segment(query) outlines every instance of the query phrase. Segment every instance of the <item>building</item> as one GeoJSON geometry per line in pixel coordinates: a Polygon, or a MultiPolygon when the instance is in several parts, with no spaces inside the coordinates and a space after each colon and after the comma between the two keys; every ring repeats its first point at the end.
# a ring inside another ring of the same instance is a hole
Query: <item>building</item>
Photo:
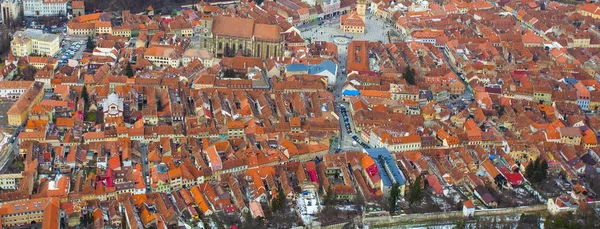
{"type": "Polygon", "coordinates": [[[59,35],[51,34],[47,34],[40,30],[28,29],[24,31],[18,31],[14,34],[13,39],[11,42],[11,48],[14,55],[18,57],[29,56],[27,55],[33,54],[47,56],[52,56],[56,54],[59,50],[60,46],[60,39],[59,35]]]}
{"type": "MultiPolygon", "coordinates": [[[[112,34],[114,29],[110,22],[110,15],[106,13],[94,13],[75,17],[67,23],[67,34],[75,36],[89,36],[101,34],[112,34]]],[[[125,32],[121,29],[113,35],[122,35],[127,34],[131,35],[131,30],[129,29],[129,33],[125,32]]],[[[120,26],[120,29],[126,26],[120,26]]]]}
{"type": "Polygon", "coordinates": [[[564,127],[559,129],[561,139],[560,142],[562,143],[576,145],[580,145],[582,136],[580,129],[576,127],[564,127]]]}
{"type": "Polygon", "coordinates": [[[123,98],[118,98],[120,97],[116,94],[112,93],[102,102],[102,106],[105,120],[108,118],[121,117],[123,116],[123,98]]]}
{"type": "Polygon", "coordinates": [[[0,214],[2,222],[2,227],[8,227],[20,225],[26,225],[42,223],[42,228],[59,228],[59,198],[40,198],[38,199],[22,200],[4,203],[0,209],[0,214]]]}
{"type": "Polygon", "coordinates": [[[353,11],[348,14],[342,16],[340,22],[340,30],[344,32],[351,33],[364,33],[365,28],[365,24],[363,20],[356,11],[353,11]]]}
{"type": "Polygon", "coordinates": [[[476,207],[473,203],[472,200],[468,200],[468,201],[463,202],[463,216],[466,217],[473,217],[476,207]]]}
{"type": "Polygon", "coordinates": [[[584,16],[588,16],[593,18],[596,19],[600,18],[600,6],[597,5],[592,3],[588,3],[584,4],[578,4],[576,8],[578,13],[584,16]]]}
{"type": "Polygon", "coordinates": [[[181,65],[181,59],[182,53],[181,49],[177,47],[160,45],[156,45],[148,48],[144,54],[145,59],[151,62],[154,66],[158,67],[162,67],[171,66],[176,68],[181,65]]]}
{"type": "Polygon", "coordinates": [[[79,0],[81,1],[72,1],[71,3],[73,16],[76,17],[80,16],[85,15],[85,5],[83,0],[79,0]]]}
{"type": "MultiPolygon", "coordinates": [[[[2,81],[2,84],[0,84],[0,94],[4,91],[10,91],[13,93],[6,93],[7,97],[18,98],[15,102],[9,109],[7,112],[8,120],[8,124],[13,126],[17,126],[23,124],[27,120],[28,114],[32,106],[42,100],[44,94],[43,83],[39,82],[21,81],[2,81]],[[21,84],[11,84],[11,82],[18,83],[23,83],[21,84]],[[22,86],[29,85],[26,87],[22,86]],[[7,82],[10,84],[5,84],[7,82]]],[[[1,95],[0,97],[6,97],[1,95]]]]}
{"type": "Polygon", "coordinates": [[[334,85],[336,81],[337,76],[338,68],[337,64],[330,60],[326,60],[318,64],[298,64],[300,63],[290,64],[285,66],[285,72],[287,76],[308,74],[313,75],[317,75],[327,77],[327,85],[334,85]]]}
{"type": "Polygon", "coordinates": [[[67,10],[67,6],[68,0],[23,0],[23,8],[24,16],[28,17],[49,16],[66,16],[67,10]]]}
{"type": "Polygon", "coordinates": [[[393,135],[387,131],[381,128],[373,128],[370,133],[369,142],[372,145],[376,147],[383,147],[392,152],[400,152],[418,150],[421,148],[421,137],[418,135],[393,135]]]}
{"type": "Polygon", "coordinates": [[[246,18],[237,18],[225,16],[216,16],[212,22],[212,38],[207,38],[202,41],[202,45],[212,52],[215,57],[220,58],[227,56],[232,56],[239,52],[247,54],[254,57],[258,57],[262,59],[266,59],[272,57],[279,57],[283,56],[284,50],[284,41],[281,35],[280,27],[276,25],[262,24],[256,23],[254,19],[246,18]]]}
{"type": "Polygon", "coordinates": [[[4,23],[6,23],[12,20],[17,20],[18,17],[22,7],[22,1],[20,0],[3,0],[1,1],[0,2],[0,20],[4,23]]]}
{"type": "Polygon", "coordinates": [[[47,90],[51,90],[52,88],[51,81],[54,77],[54,71],[50,70],[38,70],[35,75],[34,78],[34,79],[36,82],[40,82],[44,84],[44,89],[47,90]]]}
{"type": "Polygon", "coordinates": [[[183,53],[182,60],[182,64],[185,68],[186,67],[194,60],[200,60],[205,67],[211,67],[213,64],[214,59],[212,53],[206,50],[194,49],[188,49],[183,53]]]}
{"type": "Polygon", "coordinates": [[[0,188],[4,190],[13,190],[18,188],[20,180],[24,178],[22,173],[12,173],[10,174],[1,174],[0,177],[0,188]]]}
{"type": "Polygon", "coordinates": [[[228,138],[233,139],[238,138],[242,138],[244,135],[244,122],[240,121],[229,121],[227,127],[228,125],[228,138]]]}
{"type": "Polygon", "coordinates": [[[569,195],[564,195],[554,198],[549,198],[547,204],[547,208],[549,212],[553,215],[569,212],[576,212],[579,207],[579,203],[569,195]]]}
{"type": "Polygon", "coordinates": [[[395,160],[391,155],[389,151],[385,148],[371,148],[369,149],[365,149],[366,153],[374,160],[377,166],[381,180],[381,190],[385,197],[389,196],[393,185],[397,184],[399,185],[400,193],[403,197],[405,190],[405,179],[397,164],[395,160]]]}
{"type": "Polygon", "coordinates": [[[339,13],[341,1],[339,0],[316,0],[316,4],[320,6],[323,11],[323,15],[321,19],[325,19],[338,15],[339,13]]]}
{"type": "Polygon", "coordinates": [[[368,49],[369,41],[359,41],[353,40],[348,46],[347,69],[346,73],[350,74],[352,71],[363,72],[370,71],[369,51],[368,49]]]}
{"type": "Polygon", "coordinates": [[[14,99],[12,100],[19,98],[25,92],[27,88],[31,87],[34,83],[33,81],[0,81],[0,98],[5,99],[14,99]]]}
{"type": "Polygon", "coordinates": [[[582,83],[578,83],[574,85],[574,86],[577,92],[577,105],[583,110],[587,110],[589,109],[590,99],[591,96],[589,91],[582,83]]]}

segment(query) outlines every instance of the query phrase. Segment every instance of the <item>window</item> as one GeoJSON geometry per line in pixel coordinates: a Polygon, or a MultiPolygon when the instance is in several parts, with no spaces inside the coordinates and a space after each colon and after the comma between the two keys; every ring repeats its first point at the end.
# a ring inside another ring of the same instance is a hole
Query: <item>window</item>
{"type": "Polygon", "coordinates": [[[266,53],[266,57],[269,57],[270,55],[270,45],[267,45],[266,53]]]}
{"type": "Polygon", "coordinates": [[[259,57],[261,57],[261,45],[259,44],[257,44],[256,54],[257,53],[256,55],[259,57]]]}

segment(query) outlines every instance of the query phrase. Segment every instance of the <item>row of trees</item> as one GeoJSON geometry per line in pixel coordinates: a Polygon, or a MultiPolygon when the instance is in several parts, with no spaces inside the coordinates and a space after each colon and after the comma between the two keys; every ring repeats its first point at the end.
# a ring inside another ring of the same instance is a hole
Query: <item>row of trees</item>
{"type": "Polygon", "coordinates": [[[416,78],[415,80],[416,74],[416,73],[414,69],[409,66],[407,66],[404,71],[403,73],[403,77],[409,85],[415,85],[416,83],[416,78]]]}
{"type": "MultiPolygon", "coordinates": [[[[406,196],[408,200],[409,204],[411,207],[417,204],[421,203],[425,196],[422,178],[421,176],[417,176],[417,178],[410,184],[408,192],[406,196]]],[[[390,208],[389,209],[390,214],[394,214],[397,208],[397,203],[400,196],[400,187],[398,183],[394,183],[391,189],[389,199],[390,208]]]]}
{"type": "Polygon", "coordinates": [[[0,31],[0,59],[1,61],[1,57],[8,53],[10,51],[10,47],[11,37],[10,37],[8,32],[0,31]]]}
{"type": "Polygon", "coordinates": [[[539,158],[534,161],[530,161],[528,165],[526,167],[525,176],[530,182],[535,183],[539,183],[545,180],[547,177],[548,164],[546,160],[542,160],[539,158]]]}

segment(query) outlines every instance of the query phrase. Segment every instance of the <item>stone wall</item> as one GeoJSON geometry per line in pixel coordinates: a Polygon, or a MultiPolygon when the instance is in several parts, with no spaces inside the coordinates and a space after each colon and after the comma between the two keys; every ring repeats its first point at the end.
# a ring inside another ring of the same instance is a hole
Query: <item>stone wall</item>
{"type": "MultiPolygon", "coordinates": [[[[442,221],[451,221],[463,219],[463,215],[462,211],[455,211],[451,212],[441,212],[418,214],[405,214],[393,216],[392,217],[388,216],[366,217],[362,220],[364,225],[369,225],[373,228],[395,226],[393,225],[414,224],[418,224],[427,222],[442,221]]],[[[501,216],[520,215],[524,213],[533,213],[544,212],[547,210],[545,205],[541,204],[539,205],[510,208],[476,210],[474,217],[501,216]]]]}

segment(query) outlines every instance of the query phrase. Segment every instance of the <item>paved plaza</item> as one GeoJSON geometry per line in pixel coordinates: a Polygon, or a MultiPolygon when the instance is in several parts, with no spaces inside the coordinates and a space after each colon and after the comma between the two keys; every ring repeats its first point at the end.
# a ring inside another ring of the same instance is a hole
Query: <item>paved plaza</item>
{"type": "Polygon", "coordinates": [[[318,25],[312,24],[308,26],[300,27],[304,39],[312,39],[312,42],[317,41],[333,41],[333,36],[343,36],[350,37],[354,40],[361,40],[376,41],[387,42],[387,32],[393,29],[392,25],[384,21],[383,19],[375,17],[377,16],[366,14],[365,34],[355,33],[350,33],[342,32],[339,28],[339,24],[340,16],[330,20],[326,20],[323,25],[318,25]]]}

